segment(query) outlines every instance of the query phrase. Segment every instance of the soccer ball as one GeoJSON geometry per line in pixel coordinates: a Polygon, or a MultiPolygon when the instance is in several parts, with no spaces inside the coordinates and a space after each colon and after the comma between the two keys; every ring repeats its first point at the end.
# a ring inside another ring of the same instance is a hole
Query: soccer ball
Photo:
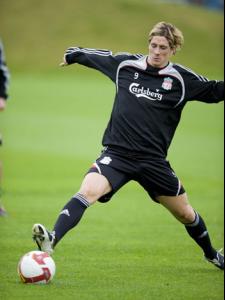
{"type": "Polygon", "coordinates": [[[55,269],[56,269],[54,260],[50,257],[48,253],[40,251],[31,251],[23,256],[20,260],[18,266],[18,273],[22,282],[25,283],[42,284],[46,284],[50,282],[53,278],[55,274],[55,269]]]}

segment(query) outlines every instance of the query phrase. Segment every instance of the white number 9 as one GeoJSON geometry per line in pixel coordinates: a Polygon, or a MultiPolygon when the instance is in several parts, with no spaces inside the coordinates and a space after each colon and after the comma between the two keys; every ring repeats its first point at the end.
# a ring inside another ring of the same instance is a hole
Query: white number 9
{"type": "Polygon", "coordinates": [[[134,75],[134,79],[138,79],[139,77],[139,73],[136,72],[134,75]]]}

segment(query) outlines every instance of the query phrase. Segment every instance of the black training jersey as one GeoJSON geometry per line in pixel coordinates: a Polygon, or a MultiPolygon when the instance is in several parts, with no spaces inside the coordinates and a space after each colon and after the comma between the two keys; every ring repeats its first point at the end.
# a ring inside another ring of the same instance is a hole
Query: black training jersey
{"type": "Polygon", "coordinates": [[[99,50],[76,47],[67,49],[65,59],[68,64],[77,63],[93,68],[100,71],[109,77],[116,85],[116,93],[115,100],[110,120],[106,129],[103,139],[103,146],[117,147],[118,149],[156,158],[165,158],[170,144],[180,119],[182,110],[188,101],[197,100],[209,103],[216,103],[223,100],[224,83],[220,81],[209,80],[178,64],[169,63],[165,68],[160,69],[151,67],[147,62],[147,56],[139,54],[135,55],[124,53],[113,55],[111,51],[105,50],[99,50]]]}
{"type": "Polygon", "coordinates": [[[3,46],[0,40],[0,97],[4,97],[2,98],[7,99],[8,96],[7,91],[8,87],[9,75],[8,69],[6,65],[5,60],[3,49],[3,46]]]}

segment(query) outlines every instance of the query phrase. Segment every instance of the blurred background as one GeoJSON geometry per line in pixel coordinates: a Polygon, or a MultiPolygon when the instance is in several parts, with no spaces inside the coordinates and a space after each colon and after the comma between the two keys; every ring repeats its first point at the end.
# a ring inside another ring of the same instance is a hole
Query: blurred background
{"type": "MultiPolygon", "coordinates": [[[[192,4],[202,6],[210,9],[223,10],[224,8],[224,0],[159,0],[159,2],[170,3],[188,4],[192,4]]],[[[157,2],[157,1],[158,0],[154,1],[157,2]]]]}
{"type": "Polygon", "coordinates": [[[176,57],[185,64],[190,64],[199,71],[207,71],[207,63],[208,61],[216,74],[222,66],[223,54],[223,1],[219,0],[163,0],[97,0],[93,1],[89,0],[45,0],[22,0],[18,1],[10,0],[0,0],[0,36],[4,42],[8,65],[12,71],[22,71],[31,70],[37,72],[44,69],[56,71],[64,51],[70,45],[81,45],[85,47],[112,49],[114,51],[147,52],[147,35],[152,26],[159,21],[163,20],[174,23],[184,32],[185,40],[184,50],[176,57]]]}

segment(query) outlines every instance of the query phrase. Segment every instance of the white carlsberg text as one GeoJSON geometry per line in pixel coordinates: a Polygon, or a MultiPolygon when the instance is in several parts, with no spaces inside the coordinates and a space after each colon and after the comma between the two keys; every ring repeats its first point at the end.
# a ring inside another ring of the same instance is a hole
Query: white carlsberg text
{"type": "Polygon", "coordinates": [[[140,88],[140,84],[136,83],[132,83],[129,88],[129,91],[137,97],[137,98],[142,97],[146,98],[153,101],[161,101],[163,96],[162,94],[155,92],[151,91],[149,88],[141,87],[140,88]]]}

